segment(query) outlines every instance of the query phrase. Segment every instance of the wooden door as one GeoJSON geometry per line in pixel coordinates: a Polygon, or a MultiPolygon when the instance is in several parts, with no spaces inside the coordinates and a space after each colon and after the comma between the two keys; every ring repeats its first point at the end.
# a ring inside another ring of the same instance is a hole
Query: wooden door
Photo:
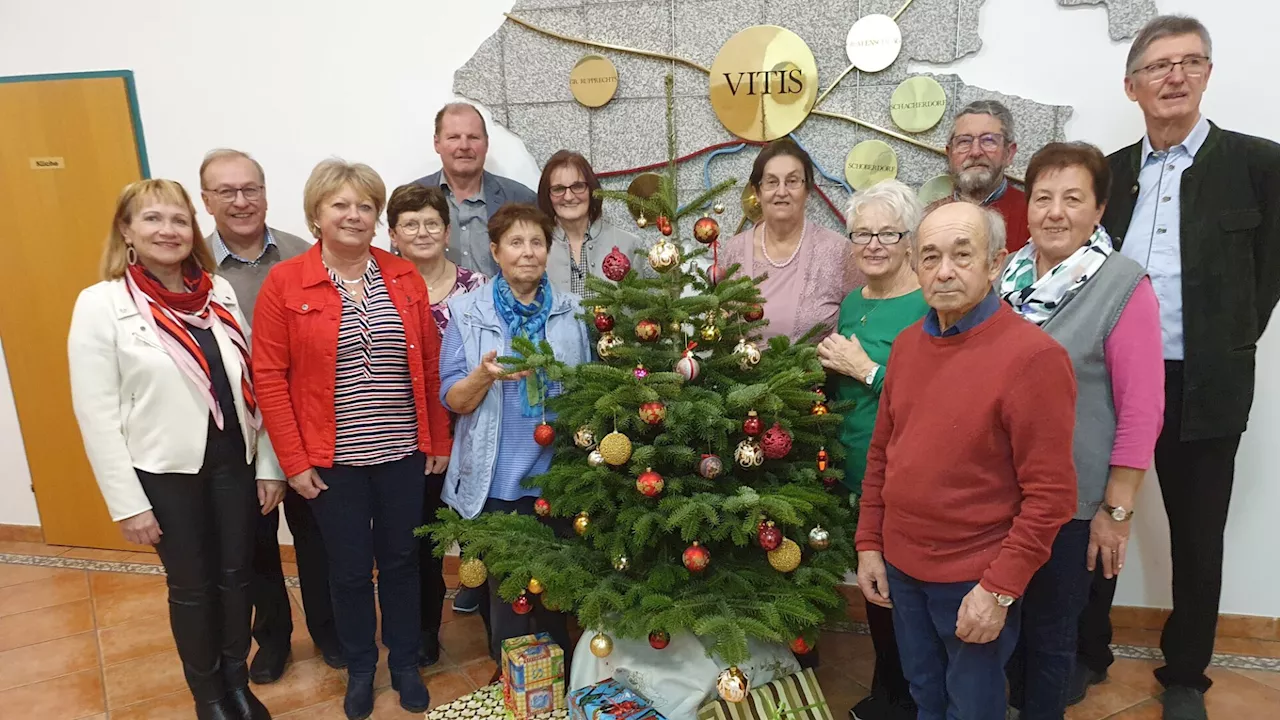
{"type": "Polygon", "coordinates": [[[74,75],[0,78],[0,217],[4,218],[0,236],[8,288],[0,305],[0,335],[45,538],[51,544],[121,549],[143,549],[125,543],[108,513],[88,464],[71,404],[67,352],[67,335],[73,307],[79,291],[99,280],[98,264],[120,189],[145,175],[140,129],[134,110],[131,72],[74,75]]]}

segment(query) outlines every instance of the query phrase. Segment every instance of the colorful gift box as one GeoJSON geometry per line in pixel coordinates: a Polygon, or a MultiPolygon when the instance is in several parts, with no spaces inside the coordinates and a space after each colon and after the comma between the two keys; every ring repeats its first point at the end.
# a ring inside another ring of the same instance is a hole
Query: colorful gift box
{"type": "Polygon", "coordinates": [[[615,680],[610,679],[572,692],[568,700],[570,720],[666,720],[647,700],[615,680]]]}
{"type": "Polygon", "coordinates": [[[833,720],[832,716],[812,669],[806,669],[802,672],[775,680],[763,686],[752,689],[744,700],[734,703],[718,699],[704,704],[698,711],[696,720],[833,720]]]}
{"type": "Polygon", "coordinates": [[[503,689],[506,707],[516,720],[522,720],[542,714],[565,709],[565,680],[563,651],[546,632],[505,639],[501,644],[502,653],[503,689]]]}

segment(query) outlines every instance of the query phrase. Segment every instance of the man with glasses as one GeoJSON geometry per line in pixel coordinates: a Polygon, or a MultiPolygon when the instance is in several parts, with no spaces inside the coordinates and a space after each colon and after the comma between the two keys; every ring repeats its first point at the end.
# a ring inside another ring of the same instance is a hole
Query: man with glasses
{"type": "Polygon", "coordinates": [[[1027,200],[1024,192],[1010,184],[1005,175],[1017,151],[1014,120],[1008,108],[996,100],[978,100],[964,107],[956,116],[947,148],[949,172],[955,187],[954,198],[993,208],[1006,220],[1006,249],[1011,254],[1022,248],[1028,240],[1027,200]]]}
{"type": "MultiPolygon", "coordinates": [[[[1210,35],[1201,22],[1185,16],[1160,16],[1151,21],[1139,32],[1128,54],[1124,83],[1126,93],[1143,111],[1147,133],[1141,141],[1108,156],[1114,180],[1103,221],[1119,251],[1146,267],[1160,303],[1166,378],[1163,429],[1155,449],[1155,467],[1169,522],[1173,571],[1173,610],[1165,625],[1160,644],[1166,663],[1154,673],[1164,688],[1164,720],[1203,720],[1207,717],[1203,695],[1211,683],[1205,674],[1213,649],[1222,579],[1223,540],[1234,473],[1234,458],[1249,415],[1254,386],[1256,345],[1280,296],[1280,144],[1219,128],[1201,114],[1200,104],[1212,70],[1210,35]]],[[[1113,658],[1107,646],[1112,636],[1109,615],[1116,580],[1097,574],[1080,626],[1078,659],[1070,700],[1082,700],[1088,685],[1102,681],[1113,658]]],[[[1133,508],[1112,508],[1112,521],[1127,522],[1133,508]]]]}
{"type": "MultiPolygon", "coordinates": [[[[215,220],[215,231],[205,238],[218,265],[218,273],[230,281],[247,322],[252,323],[255,300],[267,274],[276,263],[303,253],[311,246],[307,241],[266,225],[267,204],[264,173],[261,165],[247,154],[237,150],[217,149],[206,154],[199,171],[204,206],[215,220]]],[[[292,622],[290,601],[284,583],[278,540],[279,508],[259,518],[255,542],[252,596],[254,604],[253,636],[259,646],[250,665],[249,678],[257,684],[273,683],[282,676],[291,648],[292,622]]],[[[326,663],[334,667],[343,667],[334,624],[328,584],[328,561],[320,535],[306,501],[290,488],[285,491],[283,506],[293,538],[307,626],[326,663]]]]}

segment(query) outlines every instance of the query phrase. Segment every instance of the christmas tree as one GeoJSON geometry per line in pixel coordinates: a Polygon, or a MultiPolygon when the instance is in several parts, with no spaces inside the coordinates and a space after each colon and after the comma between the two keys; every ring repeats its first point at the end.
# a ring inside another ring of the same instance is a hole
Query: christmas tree
{"type": "Polygon", "coordinates": [[[663,234],[643,258],[658,272],[647,278],[631,269],[632,260],[615,251],[605,262],[605,279],[587,278],[593,297],[582,319],[597,331],[599,361],[570,368],[557,362],[549,345],[513,339],[514,357],[501,359],[513,371],[532,370],[545,381],[529,384],[532,394],[559,382],[563,392],[546,400],[555,422],[538,428],[537,441],[556,446],[550,471],[527,482],[542,489],[536,512],[573,519],[576,535],[563,539],[535,517],[488,513],[468,522],[447,508],[429,529],[441,554],[456,541],[462,547],[462,582],[478,585],[486,571],[500,578],[499,595],[523,610],[537,593],[547,607],[574,613],[593,639],[592,652],[607,654],[613,637],[644,639],[661,649],[675,632],[693,632],[728,665],[747,659],[747,638],[788,644],[805,653],[823,620],[843,618],[844,600],[836,588],[855,561],[848,499],[838,493],[840,452],[833,438],[840,421],[820,390],[825,377],[813,345],[774,337],[763,347],[754,339],[765,322],[757,280],[698,266],[716,246],[719,225],[708,214],[694,224],[695,239],[704,246],[682,257],[678,220],[699,212],[735,181],[725,180],[682,208],[677,201],[674,120],[668,76],[668,166],[656,193],[646,197],[601,190],[603,198],[628,202],[644,226],[663,234]]]}

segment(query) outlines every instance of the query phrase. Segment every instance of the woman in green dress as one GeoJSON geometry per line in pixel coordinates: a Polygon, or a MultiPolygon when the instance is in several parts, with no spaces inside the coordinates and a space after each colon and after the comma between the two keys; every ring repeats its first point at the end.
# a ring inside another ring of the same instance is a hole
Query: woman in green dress
{"type": "MultiPolygon", "coordinates": [[[[832,377],[829,386],[836,401],[850,401],[853,407],[845,412],[839,438],[846,454],[844,481],[855,503],[861,489],[867,455],[892,344],[900,332],[920,320],[928,310],[913,268],[910,237],[920,221],[922,210],[914,190],[895,180],[885,180],[853,196],[847,214],[852,257],[868,283],[852,291],[841,303],[836,331],[819,344],[819,358],[832,377]]],[[[867,603],[867,616],[877,656],[871,694],[851,710],[853,720],[896,720],[917,717],[898,653],[890,609],[867,603]]]]}

